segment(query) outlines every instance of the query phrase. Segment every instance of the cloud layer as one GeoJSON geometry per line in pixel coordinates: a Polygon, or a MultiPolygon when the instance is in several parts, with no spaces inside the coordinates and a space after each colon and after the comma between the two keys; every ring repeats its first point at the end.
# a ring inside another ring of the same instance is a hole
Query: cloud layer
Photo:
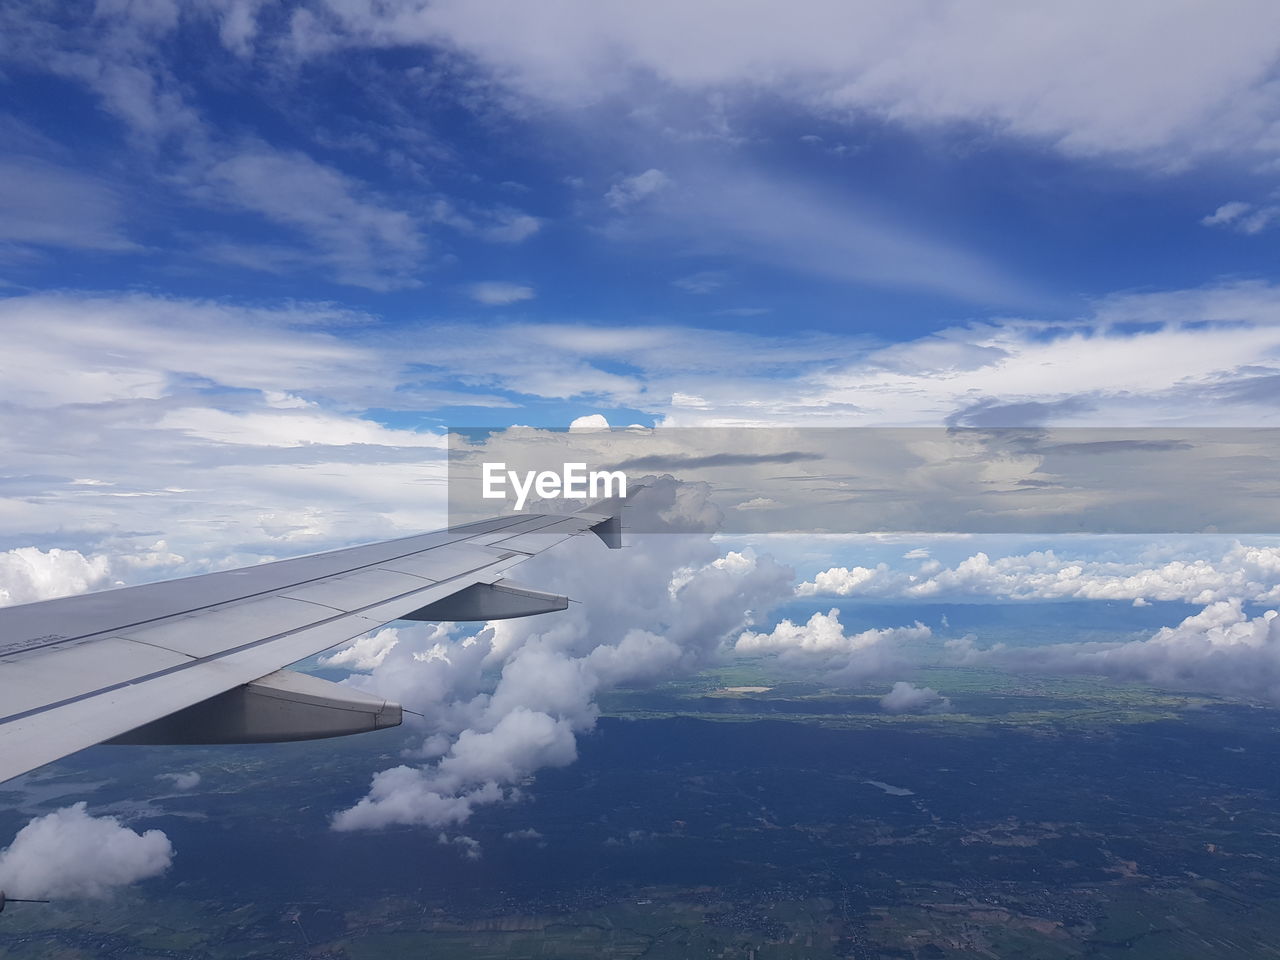
{"type": "Polygon", "coordinates": [[[1012,671],[1090,674],[1145,682],[1161,687],[1260,699],[1280,705],[1280,613],[1270,609],[1258,616],[1249,616],[1238,599],[1214,602],[1172,627],[1164,627],[1148,639],[1119,643],[1064,643],[1032,648],[1009,648],[999,645],[981,649],[970,637],[948,644],[960,662],[993,664],[1012,671]]]}
{"type": "Polygon", "coordinates": [[[328,4],[328,16],[307,16],[308,44],[405,46],[442,43],[466,52],[502,83],[529,98],[575,107],[610,97],[632,98],[675,90],[689,93],[769,91],[837,119],[857,111],[909,125],[971,124],[1052,144],[1069,153],[1154,154],[1172,162],[1176,151],[1271,150],[1278,108],[1266,80],[1277,57],[1278,14],[1266,4],[1244,0],[1209,9],[1194,3],[1109,5],[1098,1],[1071,5],[1031,4],[1011,14],[998,2],[967,2],[940,10],[924,1],[864,7],[817,0],[784,9],[770,2],[682,4],[669,0],[639,6],[562,0],[554,11],[512,10],[486,2],[374,2],[328,4]]]}
{"type": "Polygon", "coordinates": [[[1200,604],[1232,599],[1261,604],[1280,603],[1280,547],[1248,545],[1237,542],[1216,559],[1128,560],[1069,558],[1049,550],[993,558],[981,551],[948,568],[932,558],[897,569],[884,562],[875,566],[832,567],[797,585],[798,597],[832,596],[913,600],[1066,600],[1181,601],[1200,604]]]}

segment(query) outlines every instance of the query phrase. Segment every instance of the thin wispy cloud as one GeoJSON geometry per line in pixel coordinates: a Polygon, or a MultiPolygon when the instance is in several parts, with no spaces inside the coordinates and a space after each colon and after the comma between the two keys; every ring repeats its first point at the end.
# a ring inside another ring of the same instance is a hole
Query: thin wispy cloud
{"type": "Polygon", "coordinates": [[[528,285],[499,281],[489,281],[472,285],[468,291],[469,296],[478,303],[488,306],[503,306],[534,299],[536,295],[534,288],[528,285]]]}

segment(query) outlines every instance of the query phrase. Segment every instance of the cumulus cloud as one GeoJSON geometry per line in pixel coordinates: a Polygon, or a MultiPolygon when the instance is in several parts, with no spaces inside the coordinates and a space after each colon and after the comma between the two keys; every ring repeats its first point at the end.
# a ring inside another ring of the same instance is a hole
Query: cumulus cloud
{"type": "MultiPolygon", "coordinates": [[[[394,628],[385,628],[361,637],[348,646],[334,653],[320,658],[319,663],[324,666],[347,667],[361,671],[370,671],[380,666],[399,641],[399,632],[394,628]]],[[[436,632],[441,632],[438,626],[436,632]]]]}
{"type": "Polygon", "coordinates": [[[646,684],[711,663],[753,618],[789,594],[794,573],[766,557],[734,552],[722,556],[709,535],[680,532],[703,527],[700,512],[707,509],[705,488],[650,477],[627,509],[644,512],[646,529],[665,529],[661,535],[639,536],[631,548],[601,557],[602,545],[582,537],[560,546],[552,558],[536,558],[521,566],[520,579],[582,600],[554,617],[496,621],[459,640],[457,626],[395,628],[398,636],[368,673],[347,682],[374,689],[424,715],[428,735],[414,752],[426,763],[396,767],[376,774],[366,797],[333,817],[334,828],[351,831],[407,822],[442,827],[465,823],[477,806],[511,799],[522,782],[540,769],[570,764],[577,756],[577,737],[592,729],[599,713],[594,700],[600,691],[625,684],[646,684]],[[610,568],[609,578],[597,575],[603,564],[610,568]]]}
{"type": "Polygon", "coordinates": [[[85,555],[79,551],[54,548],[43,550],[33,547],[21,547],[0,553],[0,606],[41,601],[102,588],[155,570],[173,567],[184,562],[184,558],[170,551],[164,541],[158,541],[137,552],[118,549],[110,554],[100,553],[85,555]]]}
{"type": "Polygon", "coordinates": [[[38,601],[82,592],[106,585],[112,563],[105,555],[85,556],[78,551],[53,548],[46,552],[31,546],[0,553],[0,606],[38,601]]]}
{"type": "Polygon", "coordinates": [[[1129,561],[1068,558],[1050,550],[993,558],[980,551],[949,568],[928,558],[914,568],[898,569],[883,563],[873,566],[832,567],[797,585],[797,596],[872,597],[906,599],[955,599],[984,598],[1026,600],[1118,600],[1140,602],[1177,600],[1200,604],[1235,598],[1260,604],[1280,603],[1280,548],[1235,542],[1218,558],[1175,559],[1157,563],[1140,557],[1129,561]]]}
{"type": "Polygon", "coordinates": [[[936,714],[951,713],[954,709],[950,699],[939,694],[937,690],[929,687],[917,687],[907,681],[896,681],[888,693],[880,699],[881,708],[890,713],[913,713],[936,714]]]}
{"type": "Polygon", "coordinates": [[[85,802],[81,802],[34,819],[19,831],[11,844],[0,853],[0,887],[15,896],[104,897],[114,889],[166,872],[175,852],[165,833],[154,829],[139,833],[124,825],[115,816],[93,817],[87,814],[85,802]]]}
{"type": "Polygon", "coordinates": [[[569,428],[570,432],[609,430],[611,425],[603,414],[590,414],[575,418],[570,423],[569,428]]]}
{"type": "Polygon", "coordinates": [[[440,833],[437,840],[441,845],[452,846],[458,849],[462,856],[471,860],[479,860],[482,856],[482,848],[480,843],[473,838],[465,835],[456,835],[451,837],[444,833],[440,833]]]}
{"type": "Polygon", "coordinates": [[[500,281],[474,283],[469,289],[469,296],[478,303],[490,306],[501,306],[533,299],[536,294],[532,286],[500,281]]]}
{"type": "Polygon", "coordinates": [[[157,774],[157,779],[169,781],[174,789],[181,791],[189,791],[194,789],[200,784],[202,777],[198,772],[189,771],[157,774]]]}
{"type": "Polygon", "coordinates": [[[1117,643],[1064,643],[1032,648],[1009,648],[998,644],[982,650],[969,638],[949,645],[960,661],[995,664],[1013,670],[1103,675],[1120,679],[1137,680],[1164,687],[1263,699],[1280,704],[1280,613],[1272,609],[1250,618],[1239,599],[1216,601],[1175,626],[1162,628],[1148,639],[1117,643]]]}
{"type": "Polygon", "coordinates": [[[848,635],[840,622],[838,609],[833,608],[826,613],[816,612],[802,625],[787,619],[781,620],[770,633],[743,632],[737,640],[733,649],[741,655],[776,655],[779,666],[819,675],[827,682],[836,684],[855,683],[901,669],[905,662],[906,651],[912,645],[929,639],[932,635],[930,628],[918,622],[908,627],[872,629],[848,635]]]}

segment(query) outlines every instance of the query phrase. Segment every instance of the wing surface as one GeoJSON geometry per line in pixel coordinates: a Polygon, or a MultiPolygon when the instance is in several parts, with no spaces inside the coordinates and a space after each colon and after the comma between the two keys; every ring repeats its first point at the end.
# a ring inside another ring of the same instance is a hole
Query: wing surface
{"type": "MultiPolygon", "coordinates": [[[[324,701],[323,681],[282,671],[284,667],[396,619],[462,619],[455,616],[432,616],[435,610],[511,616],[563,608],[563,599],[504,584],[506,570],[566,539],[594,529],[611,546],[616,546],[617,515],[590,512],[567,515],[518,515],[485,520],[437,532],[177,580],[109,590],[0,609],[0,782],[81,749],[137,730],[162,730],[165,719],[202,704],[198,722],[256,728],[258,735],[231,736],[236,741],[335,735],[319,728],[293,737],[278,732],[299,727],[298,704],[324,701]],[[264,703],[276,712],[268,723],[261,712],[264,703]],[[239,697],[246,690],[270,697],[239,697]],[[447,606],[438,602],[462,594],[447,606]]],[[[359,711],[370,698],[329,683],[335,705],[359,711]]],[[[399,723],[399,705],[392,704],[395,719],[388,721],[386,705],[369,728],[399,723]]],[[[197,737],[140,742],[204,742],[197,737]]]]}

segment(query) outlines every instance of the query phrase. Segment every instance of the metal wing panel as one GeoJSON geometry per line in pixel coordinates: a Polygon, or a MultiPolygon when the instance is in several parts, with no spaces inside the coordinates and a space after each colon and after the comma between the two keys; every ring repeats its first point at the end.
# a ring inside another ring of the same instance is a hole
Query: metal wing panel
{"type": "Polygon", "coordinates": [[[330,619],[342,610],[276,594],[219,606],[123,630],[118,634],[135,641],[200,659],[216,656],[245,639],[295,630],[330,619]]]}
{"type": "MultiPolygon", "coordinates": [[[[426,578],[379,566],[290,588],[280,595],[296,601],[303,601],[346,612],[350,612],[384,601],[388,598],[421,590],[435,582],[426,578]]],[[[457,550],[449,550],[449,558],[453,557],[457,550]]]]}
{"type": "Polygon", "coordinates": [[[448,554],[438,551],[432,551],[379,563],[378,568],[423,578],[435,582],[442,582],[458,574],[459,569],[480,568],[508,555],[509,551],[494,550],[468,543],[452,545],[448,554]]]}
{"type": "Polygon", "coordinates": [[[569,516],[561,518],[556,518],[534,530],[520,531],[493,541],[489,544],[490,548],[511,551],[516,551],[529,555],[534,555],[555,545],[567,538],[581,533],[590,528],[590,522],[579,516],[569,516]]]}
{"type": "Polygon", "coordinates": [[[4,701],[0,708],[6,716],[24,713],[54,702],[64,701],[89,691],[129,681],[136,677],[192,663],[192,657],[112,635],[72,646],[59,647],[17,660],[0,661],[0,674],[3,678],[4,701]]]}

